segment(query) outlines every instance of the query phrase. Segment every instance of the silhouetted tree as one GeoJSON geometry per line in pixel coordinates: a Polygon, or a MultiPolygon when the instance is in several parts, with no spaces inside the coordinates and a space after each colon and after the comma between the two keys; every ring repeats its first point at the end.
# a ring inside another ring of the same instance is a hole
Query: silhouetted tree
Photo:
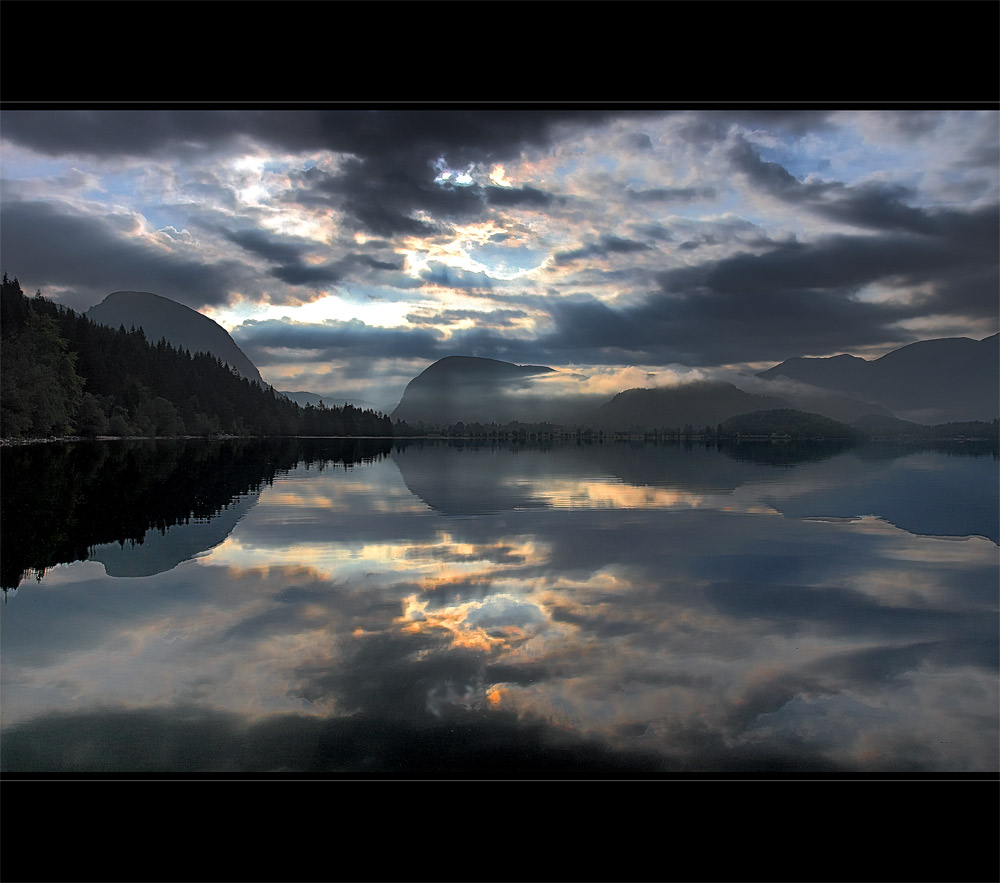
{"type": "Polygon", "coordinates": [[[46,300],[40,293],[30,299],[24,296],[16,277],[12,281],[4,274],[0,310],[2,341],[0,435],[11,437],[73,433],[161,436],[226,434],[268,436],[320,435],[327,436],[350,435],[391,436],[394,430],[388,416],[355,408],[301,407],[270,389],[245,378],[214,355],[176,348],[163,338],[151,344],[140,329],[111,329],[46,300]]]}

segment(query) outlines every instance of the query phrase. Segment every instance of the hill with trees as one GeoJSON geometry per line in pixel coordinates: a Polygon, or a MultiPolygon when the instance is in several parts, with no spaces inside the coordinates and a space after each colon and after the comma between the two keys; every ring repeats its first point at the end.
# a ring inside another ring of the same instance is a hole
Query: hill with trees
{"type": "Polygon", "coordinates": [[[219,357],[174,346],[162,338],[157,342],[148,341],[142,329],[110,328],[42,297],[39,291],[32,299],[24,295],[16,277],[12,281],[5,273],[0,288],[0,437],[25,438],[70,435],[93,437],[105,435],[154,437],[231,435],[238,436],[392,436],[392,422],[386,415],[345,404],[344,408],[308,405],[302,407],[226,365],[219,357]]]}
{"type": "Polygon", "coordinates": [[[591,428],[609,431],[638,431],[692,426],[696,431],[708,426],[715,428],[719,423],[740,413],[789,407],[789,402],[777,397],[749,394],[729,382],[699,381],[680,385],[647,389],[640,388],[623,391],[599,408],[580,417],[580,423],[591,428]]]}
{"type": "Polygon", "coordinates": [[[558,407],[558,401],[550,397],[521,395],[532,387],[532,378],[552,373],[554,369],[544,366],[520,365],[488,358],[464,356],[448,356],[433,363],[408,383],[399,403],[392,412],[392,419],[409,424],[421,423],[445,426],[459,422],[505,423],[517,420],[523,421],[551,419],[553,407],[558,407]]]}
{"type": "Polygon", "coordinates": [[[162,337],[175,346],[194,352],[205,352],[216,356],[241,375],[262,385],[266,385],[257,368],[223,327],[207,316],[173,300],[149,292],[129,291],[118,291],[110,294],[101,302],[87,310],[85,315],[99,324],[112,327],[141,328],[149,341],[159,341],[162,337]]]}
{"type": "Polygon", "coordinates": [[[821,415],[786,408],[757,411],[734,416],[722,422],[718,429],[719,437],[775,437],[793,439],[860,439],[865,434],[851,426],[821,415]]]}

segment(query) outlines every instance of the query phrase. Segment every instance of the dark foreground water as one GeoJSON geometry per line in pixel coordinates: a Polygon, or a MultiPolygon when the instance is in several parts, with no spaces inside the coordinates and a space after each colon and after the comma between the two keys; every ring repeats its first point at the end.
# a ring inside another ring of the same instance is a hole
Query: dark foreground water
{"type": "Polygon", "coordinates": [[[608,443],[517,446],[442,442],[289,440],[278,442],[116,442],[43,445],[3,451],[3,573],[0,766],[7,772],[263,773],[552,776],[742,773],[994,772],[998,770],[998,459],[995,445],[920,448],[756,443],[728,447],[608,443]]]}

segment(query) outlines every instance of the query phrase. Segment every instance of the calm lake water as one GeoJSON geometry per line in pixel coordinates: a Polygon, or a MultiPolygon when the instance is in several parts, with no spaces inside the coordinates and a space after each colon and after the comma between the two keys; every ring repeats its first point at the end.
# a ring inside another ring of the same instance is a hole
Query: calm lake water
{"type": "Polygon", "coordinates": [[[518,776],[738,773],[996,772],[1000,768],[998,718],[998,463],[996,445],[917,447],[758,443],[727,447],[616,442],[511,445],[467,442],[289,440],[72,443],[4,449],[0,764],[5,772],[266,773],[518,776]]]}

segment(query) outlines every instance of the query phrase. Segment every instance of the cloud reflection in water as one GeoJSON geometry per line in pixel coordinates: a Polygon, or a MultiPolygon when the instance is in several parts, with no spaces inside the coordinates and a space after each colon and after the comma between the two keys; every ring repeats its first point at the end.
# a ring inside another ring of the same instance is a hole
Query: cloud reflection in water
{"type": "MultiPolygon", "coordinates": [[[[387,459],[344,470],[292,469],[267,486],[224,543],[164,574],[110,581],[93,562],[62,565],[12,597],[3,613],[3,769],[302,770],[308,772],[561,772],[988,771],[997,769],[997,546],[983,535],[946,538],[909,533],[870,513],[842,508],[857,486],[918,474],[903,460],[863,461],[852,453],[785,468],[726,459],[717,451],[651,448],[632,460],[574,448],[470,453],[441,444],[406,449],[387,459]],[[461,502],[461,477],[471,471],[474,499],[461,502]],[[806,512],[781,515],[810,494],[806,512]],[[633,470],[628,481],[614,471],[623,461],[633,470]],[[824,511],[821,488],[835,504],[824,511]]],[[[939,468],[995,478],[996,460],[940,457],[939,468]]]]}

